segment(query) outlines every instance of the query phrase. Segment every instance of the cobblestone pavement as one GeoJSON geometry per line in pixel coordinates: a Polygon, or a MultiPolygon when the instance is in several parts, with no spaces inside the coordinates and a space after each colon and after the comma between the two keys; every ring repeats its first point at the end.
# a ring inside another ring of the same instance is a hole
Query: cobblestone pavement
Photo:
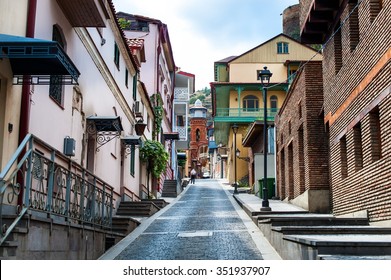
{"type": "Polygon", "coordinates": [[[251,234],[233,204],[231,195],[221,186],[217,180],[197,180],[195,185],[190,185],[183,195],[161,215],[156,218],[143,232],[122,250],[115,258],[119,260],[243,260],[247,259],[256,260],[263,259],[262,254],[257,247],[251,234]]]}

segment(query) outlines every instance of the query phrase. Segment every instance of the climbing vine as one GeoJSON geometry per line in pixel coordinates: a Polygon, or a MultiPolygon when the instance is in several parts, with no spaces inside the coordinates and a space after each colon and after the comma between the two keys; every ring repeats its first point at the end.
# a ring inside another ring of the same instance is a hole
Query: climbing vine
{"type": "Polygon", "coordinates": [[[160,93],[157,93],[151,96],[151,102],[152,102],[155,115],[154,129],[153,130],[152,135],[153,139],[157,139],[157,137],[159,134],[161,130],[162,123],[163,117],[163,101],[161,96],[160,93]]]}

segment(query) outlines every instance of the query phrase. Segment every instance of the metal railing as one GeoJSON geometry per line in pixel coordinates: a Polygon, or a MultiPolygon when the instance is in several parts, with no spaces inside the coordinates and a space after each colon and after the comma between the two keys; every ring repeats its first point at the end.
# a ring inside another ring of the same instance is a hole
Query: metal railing
{"type": "MultiPolygon", "coordinates": [[[[262,108],[217,108],[215,118],[231,119],[246,118],[254,118],[254,120],[263,120],[264,118],[264,109],[262,108]]],[[[279,110],[278,108],[268,108],[267,111],[267,120],[269,121],[273,121],[279,110]]]]}
{"type": "Polygon", "coordinates": [[[28,210],[34,210],[62,217],[70,224],[83,224],[101,228],[111,228],[113,211],[113,200],[114,191],[112,187],[41,140],[32,135],[27,135],[3,170],[0,174],[0,214],[1,236],[0,244],[2,244],[28,210]],[[3,210],[5,206],[15,209],[16,219],[9,225],[3,222],[3,210]]]}

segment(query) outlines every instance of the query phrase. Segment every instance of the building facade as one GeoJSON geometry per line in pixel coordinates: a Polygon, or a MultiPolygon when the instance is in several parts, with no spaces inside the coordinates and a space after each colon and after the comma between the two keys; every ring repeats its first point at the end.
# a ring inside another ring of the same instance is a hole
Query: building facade
{"type": "Polygon", "coordinates": [[[268,178],[275,178],[274,157],[273,139],[274,131],[274,118],[283,103],[290,84],[301,62],[314,57],[315,60],[321,60],[321,56],[316,56],[316,51],[284,34],[280,34],[237,57],[230,57],[215,63],[215,81],[211,83],[215,138],[216,142],[229,149],[228,167],[228,177],[230,182],[234,182],[234,172],[233,167],[235,152],[233,147],[234,139],[232,125],[236,123],[239,127],[236,137],[237,148],[240,152],[240,157],[246,160],[237,159],[237,178],[250,186],[257,192],[259,185],[258,181],[263,177],[262,169],[263,142],[255,142],[251,140],[260,134],[253,134],[256,126],[258,133],[263,130],[264,107],[263,102],[263,88],[258,78],[259,73],[266,66],[272,73],[267,99],[267,119],[269,135],[268,155],[269,159],[268,178]]]}
{"type": "Polygon", "coordinates": [[[329,161],[330,166],[332,206],[333,212],[337,215],[350,214],[360,212],[367,213],[372,223],[391,223],[391,191],[389,186],[390,172],[390,161],[389,126],[391,82],[390,72],[391,66],[391,40],[389,33],[391,26],[391,0],[329,1],[320,9],[319,1],[301,0],[301,38],[304,43],[324,44],[323,80],[324,96],[324,124],[329,135],[330,156],[329,161]],[[324,16],[329,20],[321,24],[317,19],[324,16]]]}
{"type": "Polygon", "coordinates": [[[292,203],[312,212],[330,213],[329,169],[327,135],[323,122],[324,115],[322,110],[323,104],[323,94],[322,61],[312,61],[307,63],[297,72],[296,77],[290,88],[287,96],[279,112],[276,117],[276,159],[277,181],[277,191],[278,195],[281,200],[287,200],[292,203]]]}
{"type": "Polygon", "coordinates": [[[145,52],[145,61],[140,71],[140,79],[144,82],[155,112],[156,117],[153,126],[153,139],[161,142],[169,153],[170,157],[167,167],[161,178],[153,183],[153,191],[156,196],[160,196],[163,190],[164,181],[175,179],[174,170],[177,164],[177,160],[175,154],[175,148],[171,145],[173,141],[165,141],[164,134],[170,135],[173,131],[173,107],[175,83],[175,77],[177,70],[175,63],[167,25],[159,20],[142,16],[134,15],[124,12],[118,12],[117,17],[125,21],[124,31],[125,35],[128,39],[143,39],[145,52]]]}
{"type": "Polygon", "coordinates": [[[203,171],[209,168],[206,166],[208,162],[208,144],[207,115],[207,108],[202,106],[202,102],[198,99],[195,103],[193,107],[190,108],[190,136],[189,151],[188,164],[189,170],[194,168],[197,172],[198,177],[202,176],[203,171]]]}
{"type": "Polygon", "coordinates": [[[0,149],[1,167],[0,176],[1,198],[1,227],[9,229],[1,236],[1,245],[11,235],[16,234],[19,241],[17,248],[4,249],[7,258],[40,259],[95,259],[104,252],[107,238],[115,239],[112,229],[112,218],[122,200],[139,200],[146,191],[141,186],[145,183],[145,165],[139,161],[139,146],[141,141],[152,138],[152,124],[155,118],[145,84],[139,80],[140,65],[137,51],[133,52],[134,44],[127,41],[119,24],[112,1],[37,1],[31,0],[16,4],[11,1],[1,1],[0,6],[1,20],[0,29],[0,130],[0,149]],[[147,122],[145,131],[136,131],[140,111],[147,122]],[[26,235],[14,231],[16,225],[27,228],[26,235]],[[143,104],[135,111],[137,101],[143,104]],[[25,223],[27,212],[30,223],[25,223]]]}

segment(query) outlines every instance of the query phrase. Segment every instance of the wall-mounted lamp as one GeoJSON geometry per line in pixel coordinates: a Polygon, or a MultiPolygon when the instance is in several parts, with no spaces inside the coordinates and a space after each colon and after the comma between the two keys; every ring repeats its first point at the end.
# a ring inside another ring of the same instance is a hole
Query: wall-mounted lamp
{"type": "Polygon", "coordinates": [[[245,161],[250,162],[250,158],[248,157],[240,157],[240,150],[238,149],[236,149],[236,157],[240,159],[245,161]]]}

